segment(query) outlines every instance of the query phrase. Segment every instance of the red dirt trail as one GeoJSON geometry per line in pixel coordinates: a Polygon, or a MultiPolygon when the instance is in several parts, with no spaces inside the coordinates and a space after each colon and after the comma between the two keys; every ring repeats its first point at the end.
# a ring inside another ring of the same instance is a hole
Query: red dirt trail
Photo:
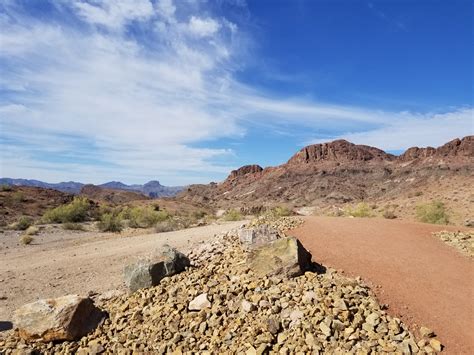
{"type": "Polygon", "coordinates": [[[326,217],[305,217],[306,224],[288,233],[298,238],[313,255],[313,260],[325,266],[340,270],[350,276],[361,276],[364,281],[371,286],[381,304],[389,304],[388,312],[400,318],[416,332],[420,326],[427,326],[435,332],[449,354],[474,354],[474,261],[443,242],[431,234],[436,231],[466,229],[454,227],[438,226],[412,222],[371,218],[367,219],[326,217]]]}

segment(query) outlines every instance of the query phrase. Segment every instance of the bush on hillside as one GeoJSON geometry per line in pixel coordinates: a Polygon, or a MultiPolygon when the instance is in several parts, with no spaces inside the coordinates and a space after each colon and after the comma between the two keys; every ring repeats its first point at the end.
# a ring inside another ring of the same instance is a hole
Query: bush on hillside
{"type": "Polygon", "coordinates": [[[116,213],[104,213],[101,217],[101,218],[98,224],[98,227],[101,232],[113,232],[117,233],[122,231],[123,227],[122,220],[120,214],[116,213]]]}
{"type": "Polygon", "coordinates": [[[242,214],[238,211],[234,209],[227,210],[223,217],[224,220],[227,221],[238,221],[243,219],[243,218],[242,214]]]}
{"type": "Polygon", "coordinates": [[[12,191],[12,187],[11,186],[7,184],[3,184],[2,186],[1,184],[1,188],[0,190],[4,192],[7,192],[12,191]]]}
{"type": "Polygon", "coordinates": [[[449,224],[449,216],[446,208],[443,202],[439,201],[434,201],[429,203],[418,205],[416,208],[416,218],[420,221],[425,223],[440,224],[449,224]]]}
{"type": "Polygon", "coordinates": [[[155,231],[158,233],[176,231],[174,230],[179,230],[180,228],[179,224],[174,220],[173,219],[169,219],[164,221],[158,222],[155,226],[155,231]]]}
{"type": "Polygon", "coordinates": [[[29,228],[33,223],[33,220],[29,217],[23,216],[13,225],[14,229],[19,230],[25,230],[29,228]]]}
{"type": "Polygon", "coordinates": [[[85,198],[81,197],[75,197],[71,203],[65,205],[59,206],[53,209],[46,212],[43,216],[43,221],[47,223],[74,223],[86,221],[87,217],[88,211],[90,207],[89,201],[85,198]]]}
{"type": "Polygon", "coordinates": [[[271,215],[278,218],[283,217],[289,216],[293,215],[293,211],[289,208],[285,206],[277,206],[273,208],[272,208],[270,212],[271,215]]]}
{"type": "Polygon", "coordinates": [[[362,202],[353,208],[349,207],[345,210],[346,215],[359,218],[370,217],[372,216],[371,209],[368,205],[367,203],[362,202]]]}
{"type": "Polygon", "coordinates": [[[134,228],[149,228],[155,226],[158,222],[162,222],[170,218],[170,214],[165,210],[159,211],[155,210],[152,206],[148,206],[142,207],[137,206],[132,208],[127,208],[122,211],[121,216],[123,219],[127,219],[129,222],[129,227],[134,228]]]}

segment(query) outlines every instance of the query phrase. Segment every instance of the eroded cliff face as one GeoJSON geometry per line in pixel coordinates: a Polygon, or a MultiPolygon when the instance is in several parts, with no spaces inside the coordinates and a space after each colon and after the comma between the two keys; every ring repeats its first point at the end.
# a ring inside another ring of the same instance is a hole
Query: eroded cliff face
{"type": "MultiPolygon", "coordinates": [[[[435,190],[438,183],[455,178],[468,184],[474,173],[474,136],[469,136],[462,139],[456,139],[438,148],[411,148],[399,157],[389,154],[377,148],[355,144],[342,140],[308,146],[300,150],[283,165],[263,169],[257,165],[248,165],[233,171],[225,181],[219,184],[201,185],[192,185],[177,198],[222,208],[232,206],[244,206],[286,203],[296,206],[319,204],[333,204],[372,199],[383,199],[390,201],[400,196],[424,190],[429,184],[435,190]]],[[[450,188],[455,191],[456,185],[450,188]]]]}

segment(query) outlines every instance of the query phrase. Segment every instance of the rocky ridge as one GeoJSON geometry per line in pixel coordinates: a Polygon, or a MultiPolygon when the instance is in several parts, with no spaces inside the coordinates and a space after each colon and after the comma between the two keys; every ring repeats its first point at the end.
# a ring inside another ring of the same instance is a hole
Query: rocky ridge
{"type": "MultiPolygon", "coordinates": [[[[177,196],[178,200],[208,205],[221,209],[238,206],[246,210],[256,210],[277,204],[287,204],[297,208],[305,206],[318,206],[322,207],[362,201],[380,201],[387,203],[396,198],[409,198],[420,191],[436,191],[436,187],[448,181],[468,181],[474,170],[474,136],[468,136],[461,139],[456,139],[437,148],[411,148],[399,157],[388,154],[377,148],[355,144],[342,140],[308,146],[299,151],[285,163],[281,165],[262,169],[257,165],[248,165],[233,171],[224,182],[205,185],[191,185],[177,196]]],[[[458,186],[452,185],[446,193],[447,198],[454,195],[458,186]]]]}
{"type": "MultiPolygon", "coordinates": [[[[285,354],[303,352],[343,353],[350,352],[365,354],[372,352],[411,353],[430,353],[441,350],[441,345],[429,330],[424,332],[424,337],[418,340],[400,320],[390,317],[372,295],[370,289],[357,280],[345,278],[331,269],[323,273],[307,272],[300,276],[288,279],[277,277],[257,277],[249,268],[246,262],[248,255],[239,242],[237,230],[219,236],[195,249],[189,256],[194,266],[181,273],[164,279],[155,287],[140,290],[130,295],[123,295],[101,302],[99,306],[108,313],[108,318],[92,333],[77,341],[68,341],[60,343],[27,343],[14,334],[4,340],[0,340],[0,347],[6,354],[27,353],[34,349],[46,354],[75,352],[79,354],[150,352],[179,354],[188,352],[213,353],[241,353],[252,354],[275,353],[285,354]]],[[[269,226],[283,231],[288,227],[290,219],[269,226]]]]}

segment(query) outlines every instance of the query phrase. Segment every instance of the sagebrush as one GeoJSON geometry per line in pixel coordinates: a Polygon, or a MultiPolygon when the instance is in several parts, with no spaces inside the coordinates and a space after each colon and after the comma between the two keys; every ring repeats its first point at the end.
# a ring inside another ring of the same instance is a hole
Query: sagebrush
{"type": "Polygon", "coordinates": [[[416,218],[420,221],[425,223],[440,224],[449,224],[449,215],[446,207],[443,202],[439,201],[434,201],[424,204],[418,205],[416,208],[416,218]]]}

